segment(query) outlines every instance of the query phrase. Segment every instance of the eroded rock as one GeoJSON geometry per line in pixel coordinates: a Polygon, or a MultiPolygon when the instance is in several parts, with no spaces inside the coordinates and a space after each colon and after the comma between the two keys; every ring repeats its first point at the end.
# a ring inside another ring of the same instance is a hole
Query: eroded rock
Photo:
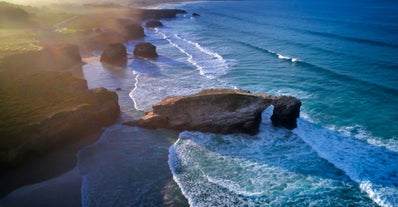
{"type": "Polygon", "coordinates": [[[127,56],[126,47],[121,43],[116,43],[114,44],[109,44],[104,50],[100,58],[100,60],[101,62],[113,65],[121,66],[126,65],[127,61],[127,56]]]}
{"type": "Polygon", "coordinates": [[[167,98],[160,102],[154,105],[152,110],[150,111],[136,123],[139,126],[150,128],[169,128],[179,130],[188,130],[226,134],[235,133],[245,133],[253,135],[258,132],[262,111],[270,105],[272,101],[271,97],[265,94],[253,94],[246,91],[227,89],[212,89],[206,90],[199,93],[188,96],[182,96],[167,98]]]}
{"type": "Polygon", "coordinates": [[[290,96],[278,96],[280,97],[276,97],[273,103],[274,107],[273,111],[273,115],[271,116],[271,120],[274,126],[282,126],[288,129],[293,129],[297,127],[297,121],[296,121],[300,114],[301,101],[298,99],[294,97],[290,96]]]}
{"type": "Polygon", "coordinates": [[[134,55],[137,56],[147,58],[154,58],[158,57],[158,55],[156,51],[156,46],[148,42],[143,42],[135,45],[134,51],[134,55]]]}

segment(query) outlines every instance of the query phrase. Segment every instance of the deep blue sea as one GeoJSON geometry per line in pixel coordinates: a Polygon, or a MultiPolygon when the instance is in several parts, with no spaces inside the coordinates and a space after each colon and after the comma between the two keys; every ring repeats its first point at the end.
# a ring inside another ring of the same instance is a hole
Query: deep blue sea
{"type": "MultiPolygon", "coordinates": [[[[200,2],[160,6],[164,8],[186,9],[189,13],[170,20],[163,20],[164,27],[146,30],[146,39],[126,43],[129,51],[140,41],[149,41],[156,45],[160,57],[155,60],[130,58],[128,68],[118,73],[105,71],[99,63],[91,63],[85,66],[86,75],[97,78],[88,82],[90,87],[103,86],[112,88],[118,85],[129,89],[129,94],[120,97],[122,103],[123,117],[137,116],[150,109],[153,104],[168,96],[190,94],[206,88],[236,88],[276,95],[292,95],[302,100],[301,116],[298,121],[298,127],[292,131],[273,127],[268,120],[273,108],[265,110],[259,134],[254,137],[240,134],[220,135],[196,132],[182,132],[169,150],[168,164],[175,180],[192,206],[398,206],[398,2],[391,0],[344,1],[340,0],[248,0],[234,1],[200,2]],[[191,12],[199,13],[200,17],[192,17],[191,12]]],[[[104,178],[96,174],[83,176],[83,206],[89,206],[92,193],[102,194],[98,182],[104,178]]],[[[107,133],[124,140],[137,136],[137,128],[115,127],[108,129],[107,133]]],[[[126,145],[125,141],[113,142],[111,146],[126,145]]],[[[132,159],[127,152],[122,159],[132,159]]],[[[113,189],[108,182],[104,189],[113,189]]],[[[111,155],[107,154],[103,159],[110,159],[111,155]]],[[[108,166],[116,171],[117,167],[108,166]]]]}

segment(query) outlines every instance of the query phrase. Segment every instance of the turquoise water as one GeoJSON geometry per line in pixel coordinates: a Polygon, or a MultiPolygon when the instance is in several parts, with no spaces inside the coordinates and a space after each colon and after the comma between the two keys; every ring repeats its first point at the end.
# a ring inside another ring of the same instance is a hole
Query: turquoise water
{"type": "MultiPolygon", "coordinates": [[[[183,132],[169,150],[168,164],[175,180],[191,206],[398,206],[398,62],[398,3],[394,1],[300,1],[296,0],[268,1],[249,1],[203,2],[163,6],[199,13],[201,17],[193,17],[189,14],[163,21],[164,27],[145,30],[147,35],[144,40],[130,42],[126,45],[130,51],[138,41],[149,41],[156,45],[160,56],[157,60],[136,59],[130,56],[127,71],[103,75],[107,79],[89,82],[90,87],[101,86],[112,88],[120,85],[131,90],[128,96],[122,96],[122,108],[125,116],[138,116],[130,107],[142,111],[150,109],[151,105],[167,96],[190,94],[205,88],[226,87],[280,95],[292,95],[301,99],[303,103],[297,129],[290,131],[274,127],[269,123],[270,109],[264,112],[259,134],[253,137],[237,134],[227,136],[194,132],[183,132]]],[[[89,174],[83,180],[92,180],[83,185],[86,190],[102,181],[89,174]]],[[[85,67],[86,73],[101,65],[92,64],[85,67]]],[[[125,128],[118,134],[125,134],[124,139],[130,135],[125,128]]],[[[131,132],[132,140],[135,132],[131,132]]]]}

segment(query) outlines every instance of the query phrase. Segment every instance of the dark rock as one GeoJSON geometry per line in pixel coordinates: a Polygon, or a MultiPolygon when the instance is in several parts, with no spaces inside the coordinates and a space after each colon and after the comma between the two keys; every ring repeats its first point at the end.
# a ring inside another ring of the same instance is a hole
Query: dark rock
{"type": "Polygon", "coordinates": [[[159,27],[163,26],[162,22],[153,20],[152,21],[148,21],[145,26],[151,28],[159,27]]]}
{"type": "Polygon", "coordinates": [[[253,135],[257,133],[261,119],[261,114],[264,109],[271,105],[272,98],[265,94],[252,94],[242,90],[222,89],[212,89],[210,90],[205,90],[199,93],[192,95],[167,98],[153,106],[151,111],[135,123],[129,123],[132,125],[136,125],[149,128],[167,128],[179,130],[188,130],[226,134],[233,133],[245,133],[253,135]]]}
{"type": "Polygon", "coordinates": [[[126,47],[121,43],[114,43],[116,44],[111,44],[107,45],[102,54],[100,58],[100,61],[104,63],[107,63],[113,65],[121,66],[126,65],[127,61],[127,56],[126,47]]]}
{"type": "Polygon", "coordinates": [[[274,106],[273,115],[271,116],[271,120],[274,126],[281,126],[285,127],[290,130],[296,128],[297,126],[297,121],[296,121],[300,114],[301,101],[294,97],[290,96],[279,96],[281,97],[276,97],[273,103],[274,106]]]}
{"type": "Polygon", "coordinates": [[[154,58],[158,57],[158,55],[156,51],[156,46],[148,42],[143,42],[135,45],[134,51],[134,55],[137,56],[147,58],[154,58]]]}
{"type": "Polygon", "coordinates": [[[177,14],[183,14],[188,13],[184,10],[178,9],[142,9],[140,15],[143,20],[148,19],[154,19],[171,18],[175,18],[177,14]]]}
{"type": "Polygon", "coordinates": [[[134,40],[139,39],[145,37],[144,29],[141,25],[135,24],[130,24],[126,26],[125,27],[124,31],[125,35],[125,38],[128,40],[134,40]]]}
{"type": "Polygon", "coordinates": [[[198,17],[201,16],[197,13],[193,13],[192,16],[194,17],[198,17]]]}
{"type": "Polygon", "coordinates": [[[114,90],[118,91],[122,91],[122,89],[121,88],[117,88],[114,90]]]}

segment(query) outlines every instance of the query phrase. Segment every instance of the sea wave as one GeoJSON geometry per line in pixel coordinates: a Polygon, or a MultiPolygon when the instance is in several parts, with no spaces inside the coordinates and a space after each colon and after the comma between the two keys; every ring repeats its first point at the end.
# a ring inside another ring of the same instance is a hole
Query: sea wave
{"type": "Polygon", "coordinates": [[[272,112],[272,107],[263,112],[263,122],[259,134],[254,137],[240,134],[226,135],[220,135],[196,132],[185,132],[181,133],[178,140],[169,150],[169,165],[175,179],[191,206],[292,206],[329,206],[333,205],[376,206],[365,194],[359,190],[359,186],[354,182],[342,171],[324,159],[318,156],[317,152],[294,133],[284,129],[273,127],[268,118],[272,112]],[[329,202],[333,199],[333,204],[329,202]]]}
{"type": "Polygon", "coordinates": [[[220,54],[202,46],[198,43],[187,39],[180,36],[180,35],[164,29],[165,30],[156,30],[156,32],[162,35],[164,39],[168,41],[172,45],[179,50],[188,57],[187,61],[193,65],[200,73],[202,75],[208,77],[206,78],[214,79],[221,76],[226,74],[229,70],[229,64],[220,54]]]}
{"type": "MultiPolygon", "coordinates": [[[[240,21],[241,23],[255,25],[264,25],[276,28],[280,28],[286,30],[288,30],[300,33],[305,33],[311,35],[323,37],[336,39],[340,40],[353,42],[363,44],[375,46],[387,47],[391,48],[396,49],[398,48],[397,44],[381,41],[368,38],[362,38],[343,35],[332,33],[316,31],[307,29],[303,29],[291,26],[282,25],[273,23],[270,23],[263,21],[256,20],[252,18],[245,18],[236,16],[231,14],[227,15],[222,13],[216,12],[208,12],[209,14],[214,15],[219,17],[223,17],[228,19],[232,19],[236,21],[240,21]]],[[[240,14],[243,11],[239,11],[240,14]]]]}
{"type": "Polygon", "coordinates": [[[324,158],[343,171],[353,180],[358,183],[361,189],[373,200],[379,205],[389,207],[398,205],[398,152],[387,149],[383,147],[373,145],[353,137],[343,135],[335,131],[318,127],[305,120],[301,119],[298,122],[298,127],[293,132],[301,138],[315,150],[316,150],[320,157],[324,158]]]}
{"type": "Polygon", "coordinates": [[[327,68],[322,67],[317,65],[300,59],[282,55],[279,53],[269,49],[265,49],[261,47],[250,44],[250,43],[234,40],[230,40],[233,41],[242,45],[253,49],[263,53],[266,54],[270,55],[279,59],[286,60],[290,62],[296,63],[297,65],[301,65],[306,67],[312,69],[324,72],[324,73],[328,73],[329,77],[334,77],[339,80],[343,80],[346,82],[355,82],[359,84],[361,84],[369,88],[370,87],[374,87],[376,90],[391,94],[396,95],[398,96],[398,91],[397,89],[388,87],[378,84],[355,78],[351,76],[339,73],[327,68]]]}
{"type": "MultiPolygon", "coordinates": [[[[215,74],[200,75],[196,70],[192,69],[192,64],[198,64],[198,67],[201,67],[200,62],[195,62],[193,58],[196,58],[183,48],[176,44],[176,45],[171,44],[171,39],[166,39],[163,33],[156,30],[148,31],[146,41],[157,42],[157,50],[160,55],[156,60],[144,59],[136,58],[130,61],[128,68],[135,73],[134,82],[134,86],[128,96],[133,100],[135,109],[142,111],[150,110],[154,104],[169,96],[186,95],[196,93],[205,88],[226,87],[226,85],[217,79],[207,77],[215,74]],[[181,55],[181,51],[185,51],[187,56],[190,55],[193,56],[186,61],[185,57],[181,55]]],[[[128,47],[131,49],[136,42],[129,42],[128,47]]],[[[183,42],[187,45],[191,45],[181,40],[177,43],[183,42]]],[[[196,46],[194,50],[199,50],[196,46]]],[[[203,46],[201,50],[206,50],[203,46]]],[[[196,53],[204,53],[200,51],[196,53]]],[[[173,40],[178,39],[174,37],[173,40]]]]}

